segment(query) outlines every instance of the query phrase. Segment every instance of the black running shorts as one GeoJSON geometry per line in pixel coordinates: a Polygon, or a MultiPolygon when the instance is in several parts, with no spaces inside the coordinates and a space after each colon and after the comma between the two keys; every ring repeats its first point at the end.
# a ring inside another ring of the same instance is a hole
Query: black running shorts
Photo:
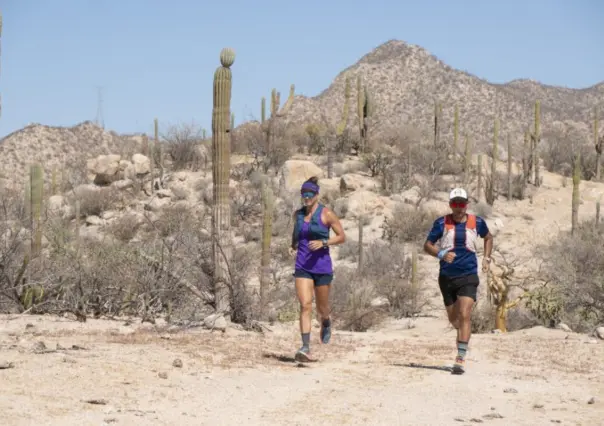
{"type": "Polygon", "coordinates": [[[479,278],[477,274],[468,275],[453,277],[448,277],[443,275],[439,275],[439,285],[443,300],[445,306],[449,306],[455,303],[458,297],[462,296],[471,297],[476,303],[477,295],[477,290],[479,283],[479,278]]]}

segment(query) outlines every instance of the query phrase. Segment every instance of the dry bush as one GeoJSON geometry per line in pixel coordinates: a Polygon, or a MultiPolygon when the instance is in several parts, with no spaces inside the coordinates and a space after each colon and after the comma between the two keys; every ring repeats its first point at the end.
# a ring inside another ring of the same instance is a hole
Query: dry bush
{"type": "Polygon", "coordinates": [[[208,164],[209,160],[208,156],[209,152],[202,143],[202,128],[194,124],[178,124],[180,125],[170,126],[166,132],[162,137],[166,150],[172,161],[172,168],[175,170],[182,170],[186,169],[195,171],[200,169],[208,164]]]}
{"type": "Polygon", "coordinates": [[[108,226],[108,233],[116,237],[118,241],[127,242],[131,240],[136,234],[141,224],[141,220],[137,215],[130,213],[118,217],[111,222],[108,226]]]}
{"type": "MultiPolygon", "coordinates": [[[[397,318],[413,316],[419,314],[422,308],[426,305],[427,301],[420,286],[414,287],[411,281],[411,256],[407,254],[403,243],[385,243],[377,241],[369,245],[364,252],[364,261],[361,274],[373,282],[378,296],[388,300],[389,314],[397,318]]],[[[421,281],[418,275],[417,283],[421,281]]]]}
{"type": "Polygon", "coordinates": [[[332,300],[332,314],[337,328],[345,330],[358,331],[365,331],[378,324],[385,318],[385,311],[383,308],[372,306],[372,301],[378,296],[371,282],[354,269],[343,267],[337,267],[334,273],[334,278],[331,296],[332,300]]]}
{"type": "Polygon", "coordinates": [[[604,323],[604,246],[602,242],[604,237],[604,224],[596,225],[594,220],[580,223],[573,236],[568,232],[563,233],[552,241],[549,245],[537,249],[535,253],[542,253],[544,264],[542,273],[549,284],[543,291],[548,290],[546,294],[541,294],[541,302],[535,306],[535,311],[545,321],[553,319],[543,315],[551,316],[552,312],[560,311],[559,318],[576,330],[591,330],[594,326],[604,323]]]}
{"type": "Polygon", "coordinates": [[[334,317],[338,323],[340,328],[356,331],[364,331],[380,323],[386,316],[390,315],[396,318],[407,317],[419,314],[421,310],[427,303],[421,287],[414,287],[411,281],[411,260],[404,250],[404,245],[399,243],[391,244],[380,242],[374,242],[364,252],[365,260],[360,271],[345,267],[339,267],[335,273],[333,291],[333,307],[334,317]]]}
{"type": "Polygon", "coordinates": [[[386,217],[382,226],[383,230],[382,238],[390,242],[422,243],[430,230],[434,221],[440,214],[419,207],[415,207],[402,203],[398,203],[395,207],[391,217],[386,217]]]}
{"type": "Polygon", "coordinates": [[[82,216],[89,216],[94,215],[98,216],[103,212],[111,209],[117,202],[121,200],[121,193],[117,188],[110,186],[109,187],[91,188],[83,188],[75,194],[75,199],[80,201],[80,212],[82,216]]]}
{"type": "Polygon", "coordinates": [[[565,126],[562,128],[555,128],[544,131],[543,136],[544,143],[539,146],[539,154],[543,160],[546,170],[569,177],[572,173],[573,155],[578,151],[581,156],[581,170],[583,179],[588,180],[592,179],[595,175],[596,163],[596,153],[593,145],[579,130],[572,126],[565,126]]]}

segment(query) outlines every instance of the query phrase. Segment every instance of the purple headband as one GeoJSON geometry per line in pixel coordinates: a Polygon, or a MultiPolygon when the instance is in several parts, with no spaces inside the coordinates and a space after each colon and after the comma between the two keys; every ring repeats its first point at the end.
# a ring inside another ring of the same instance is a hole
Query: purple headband
{"type": "Polygon", "coordinates": [[[313,183],[314,182],[310,182],[306,181],[308,182],[304,182],[301,188],[301,191],[308,190],[312,191],[316,193],[319,193],[319,186],[313,183]]]}

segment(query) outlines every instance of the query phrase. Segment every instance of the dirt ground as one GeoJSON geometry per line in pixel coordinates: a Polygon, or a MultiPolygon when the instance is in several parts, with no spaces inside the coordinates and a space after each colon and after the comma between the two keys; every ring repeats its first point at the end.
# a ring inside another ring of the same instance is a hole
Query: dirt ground
{"type": "Polygon", "coordinates": [[[341,425],[452,425],[482,423],[506,425],[595,425],[604,423],[604,343],[588,336],[540,327],[506,334],[484,334],[472,336],[466,375],[456,376],[446,370],[455,357],[454,332],[442,317],[391,321],[375,332],[355,333],[335,331],[331,345],[318,345],[317,330],[313,330],[312,348],[319,361],[301,366],[291,358],[300,341],[296,323],[273,325],[265,334],[230,329],[223,333],[195,328],[186,330],[127,321],[89,320],[84,324],[66,318],[27,316],[0,316],[0,398],[0,424],[4,426],[21,425],[252,425],[341,425]]]}

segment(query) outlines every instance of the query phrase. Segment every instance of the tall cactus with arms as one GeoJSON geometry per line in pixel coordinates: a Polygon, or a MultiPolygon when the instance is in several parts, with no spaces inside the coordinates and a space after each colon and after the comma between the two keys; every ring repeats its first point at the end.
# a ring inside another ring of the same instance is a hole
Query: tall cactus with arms
{"type": "Polygon", "coordinates": [[[213,94],[212,137],[213,157],[213,210],[212,219],[214,278],[215,308],[218,312],[225,313],[230,312],[231,301],[230,294],[229,266],[232,255],[232,246],[230,236],[231,229],[229,188],[230,168],[230,108],[232,81],[232,73],[230,68],[235,61],[235,52],[229,48],[224,48],[220,54],[221,66],[217,68],[214,75],[213,94]]]}

